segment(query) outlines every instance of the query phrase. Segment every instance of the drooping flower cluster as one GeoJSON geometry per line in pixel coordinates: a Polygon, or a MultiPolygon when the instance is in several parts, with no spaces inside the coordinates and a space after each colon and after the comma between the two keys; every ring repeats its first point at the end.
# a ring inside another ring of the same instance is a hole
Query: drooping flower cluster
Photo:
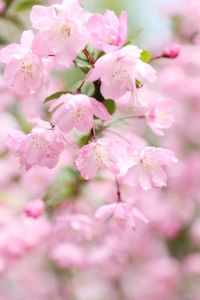
{"type": "MultiPolygon", "coordinates": [[[[145,118],[147,123],[156,134],[163,134],[162,130],[171,126],[174,120],[170,114],[171,103],[169,99],[161,98],[147,102],[143,99],[142,94],[138,97],[138,87],[142,85],[156,80],[156,72],[152,66],[142,58],[143,50],[134,45],[125,45],[127,37],[127,14],[123,11],[119,18],[111,11],[107,10],[104,15],[87,13],[76,0],[65,0],[60,3],[47,6],[33,6],[30,16],[33,31],[25,31],[22,35],[21,44],[12,44],[0,50],[0,61],[5,64],[4,77],[9,87],[17,94],[26,95],[32,94],[37,95],[40,89],[48,89],[49,81],[53,80],[50,74],[51,70],[56,69],[70,68],[73,64],[78,65],[78,55],[82,52],[89,65],[85,77],[79,86],[70,92],[60,91],[57,96],[53,96],[49,111],[52,115],[50,122],[44,121],[37,117],[30,121],[37,124],[27,135],[20,131],[10,132],[7,143],[12,154],[18,158],[22,167],[27,170],[36,165],[49,168],[55,168],[61,154],[67,147],[66,151],[75,151],[74,164],[84,179],[88,180],[107,170],[119,181],[119,185],[127,184],[147,190],[153,187],[166,187],[167,177],[164,169],[177,161],[173,153],[168,149],[144,146],[140,147],[134,139],[130,141],[125,130],[122,135],[117,131],[118,138],[106,135],[112,126],[112,116],[107,105],[107,99],[112,99],[112,105],[117,108],[121,101],[128,101],[132,117],[137,119],[137,109],[144,114],[138,118],[145,118]],[[79,149],[74,140],[74,130],[88,135],[85,144],[79,149]],[[83,89],[86,82],[93,82],[94,91],[92,96],[85,95],[83,89]],[[91,47],[96,48],[96,55],[92,54],[91,47]]],[[[119,201],[122,201],[119,195],[119,201]]]]}

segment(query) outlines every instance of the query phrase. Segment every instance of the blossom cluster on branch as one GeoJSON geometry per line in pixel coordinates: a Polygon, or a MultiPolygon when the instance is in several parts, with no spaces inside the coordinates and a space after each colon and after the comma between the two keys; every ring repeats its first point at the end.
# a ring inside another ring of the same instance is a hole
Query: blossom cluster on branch
{"type": "MultiPolygon", "coordinates": [[[[3,193],[0,209],[0,270],[2,281],[13,285],[12,289],[0,287],[0,299],[71,300],[139,300],[144,299],[161,300],[188,300],[191,292],[191,300],[198,300],[200,295],[192,279],[198,282],[200,259],[198,251],[200,243],[199,208],[199,182],[200,168],[198,132],[199,128],[199,76],[200,64],[197,26],[189,27],[192,21],[188,7],[198,15],[194,8],[199,0],[184,1],[184,9],[179,10],[169,9],[172,20],[182,19],[171,42],[150,51],[138,48],[128,35],[128,16],[124,10],[117,16],[111,9],[101,13],[91,13],[84,8],[84,1],[66,0],[61,1],[51,1],[31,7],[30,18],[31,29],[23,31],[20,42],[1,47],[0,58],[3,73],[0,79],[0,116],[5,128],[0,128],[0,189],[3,193]],[[189,43],[180,47],[182,41],[189,43]]],[[[2,12],[8,6],[2,5],[2,12]]]]}

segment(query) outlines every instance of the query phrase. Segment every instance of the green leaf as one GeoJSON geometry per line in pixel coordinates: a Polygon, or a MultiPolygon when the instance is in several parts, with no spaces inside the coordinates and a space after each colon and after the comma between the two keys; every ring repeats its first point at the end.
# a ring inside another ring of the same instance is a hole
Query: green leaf
{"type": "Polygon", "coordinates": [[[103,103],[107,110],[111,115],[115,112],[116,108],[116,106],[114,100],[110,99],[106,99],[108,100],[104,100],[103,103]]]}
{"type": "Polygon", "coordinates": [[[57,206],[65,201],[70,200],[76,197],[80,191],[81,185],[83,182],[78,171],[73,167],[67,167],[65,168],[61,168],[56,179],[50,186],[47,193],[44,198],[45,201],[47,206],[47,209],[49,212],[57,206]]]}
{"type": "Polygon", "coordinates": [[[151,58],[151,53],[149,51],[145,50],[143,50],[142,54],[141,52],[141,57],[140,58],[143,62],[148,63],[151,58]]]}
{"type": "Polygon", "coordinates": [[[62,95],[67,93],[71,93],[68,91],[61,91],[57,92],[45,98],[44,102],[42,103],[46,103],[50,101],[58,98],[62,95]]]}
{"type": "Polygon", "coordinates": [[[77,67],[75,67],[62,71],[58,71],[54,72],[54,75],[56,79],[62,80],[62,81],[65,85],[67,90],[72,91],[76,89],[84,79],[85,78],[85,74],[81,69],[77,67]]]}
{"type": "Polygon", "coordinates": [[[89,82],[85,82],[81,90],[82,93],[87,95],[89,96],[93,96],[95,92],[95,88],[94,84],[89,82]]]}
{"type": "Polygon", "coordinates": [[[6,45],[8,42],[5,38],[0,36],[0,45],[6,45]]]}
{"type": "Polygon", "coordinates": [[[82,147],[86,145],[86,143],[87,145],[91,137],[91,133],[88,134],[81,137],[78,143],[80,147],[82,147]]]}
{"type": "Polygon", "coordinates": [[[90,69],[91,67],[88,61],[84,58],[80,56],[78,57],[77,57],[75,61],[75,65],[79,68],[85,73],[87,73],[90,69]]]}
{"type": "Polygon", "coordinates": [[[36,5],[40,5],[41,3],[41,1],[33,0],[25,0],[27,1],[23,1],[17,4],[15,8],[17,12],[19,12],[31,9],[32,7],[32,6],[36,5]]]}

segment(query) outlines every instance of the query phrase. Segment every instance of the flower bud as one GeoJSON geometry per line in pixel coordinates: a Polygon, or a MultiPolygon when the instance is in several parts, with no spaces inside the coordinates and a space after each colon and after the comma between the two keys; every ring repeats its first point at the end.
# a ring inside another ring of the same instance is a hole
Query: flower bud
{"type": "Polygon", "coordinates": [[[28,203],[25,207],[24,211],[25,213],[28,217],[37,218],[42,215],[42,214],[44,210],[44,201],[40,199],[36,199],[38,200],[34,200],[28,203]]]}
{"type": "Polygon", "coordinates": [[[179,56],[181,47],[180,44],[176,43],[172,44],[165,48],[164,55],[164,57],[172,58],[172,59],[177,57],[179,56]]]}

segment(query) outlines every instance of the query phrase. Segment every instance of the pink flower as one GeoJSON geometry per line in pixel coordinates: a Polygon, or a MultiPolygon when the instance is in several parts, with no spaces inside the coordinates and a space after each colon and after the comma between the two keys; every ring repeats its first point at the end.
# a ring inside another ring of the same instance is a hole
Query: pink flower
{"type": "Polygon", "coordinates": [[[138,183],[144,190],[148,190],[153,187],[159,188],[167,185],[167,176],[164,168],[169,166],[173,163],[178,162],[173,152],[167,149],[162,148],[150,147],[145,147],[140,150],[134,154],[135,163],[132,168],[128,171],[124,178],[124,182],[133,186],[136,186],[138,183]]]}
{"type": "Polygon", "coordinates": [[[172,44],[166,47],[164,52],[164,56],[170,58],[177,58],[179,56],[181,48],[180,44],[176,43],[175,43],[173,44],[172,44]]]}
{"type": "Polygon", "coordinates": [[[56,101],[51,105],[50,110],[58,109],[53,113],[52,123],[57,125],[63,132],[69,132],[73,127],[82,132],[89,131],[93,126],[93,115],[95,115],[101,119],[105,120],[109,120],[111,118],[103,104],[102,104],[93,98],[88,97],[87,95],[79,94],[75,95],[67,94],[68,95],[63,95],[56,101]]]}
{"type": "Polygon", "coordinates": [[[137,209],[130,204],[122,202],[117,202],[119,203],[115,203],[101,206],[98,210],[97,210],[95,215],[97,219],[106,220],[111,219],[111,220],[117,227],[128,228],[135,228],[135,217],[141,220],[146,223],[148,223],[148,221],[144,215],[137,209]]]}
{"type": "Polygon", "coordinates": [[[42,214],[44,210],[45,205],[43,200],[39,199],[35,199],[37,200],[34,200],[28,203],[25,207],[25,210],[24,208],[25,213],[28,217],[37,218],[42,215],[42,214]]]}
{"type": "Polygon", "coordinates": [[[143,62],[140,58],[142,50],[136,47],[131,45],[123,48],[119,50],[105,55],[98,59],[95,64],[94,68],[89,75],[88,78],[89,81],[94,81],[100,78],[101,80],[101,92],[104,98],[117,100],[128,93],[133,97],[136,87],[136,79],[140,80],[141,82],[146,81],[153,82],[156,78],[156,71],[148,64],[143,62]]]}
{"type": "Polygon", "coordinates": [[[163,135],[163,129],[167,129],[167,128],[171,127],[174,122],[174,118],[171,112],[172,107],[172,103],[170,98],[158,98],[160,99],[154,101],[147,104],[147,111],[145,114],[147,122],[147,123],[154,133],[158,135],[163,135]]]}
{"type": "Polygon", "coordinates": [[[30,18],[33,26],[33,28],[37,29],[38,31],[34,40],[33,45],[34,50],[40,55],[45,56],[54,56],[56,63],[61,66],[70,67],[72,63],[78,52],[82,50],[88,42],[88,36],[86,28],[84,24],[85,20],[84,10],[82,9],[77,0],[64,0],[61,4],[57,4],[46,7],[38,5],[33,7],[30,18]]]}
{"type": "Polygon", "coordinates": [[[60,153],[63,151],[63,145],[62,140],[60,136],[56,130],[53,130],[51,124],[36,118],[32,121],[37,124],[27,136],[25,134],[17,130],[10,133],[8,139],[7,143],[10,150],[13,155],[19,157],[20,162],[21,166],[27,170],[31,168],[34,164],[35,165],[45,166],[51,169],[55,167],[58,161],[60,153]]]}
{"type": "Polygon", "coordinates": [[[80,172],[82,177],[86,179],[86,180],[90,179],[95,176],[98,170],[104,167],[108,168],[111,172],[115,174],[119,173],[118,161],[112,150],[112,145],[110,141],[105,138],[101,138],[88,144],[80,149],[78,156],[75,162],[77,168],[80,172]]]}
{"type": "Polygon", "coordinates": [[[5,80],[8,86],[12,89],[18,94],[24,95],[35,92],[40,88],[43,83],[44,78],[43,73],[43,64],[40,58],[33,52],[32,48],[32,44],[34,36],[32,31],[25,31],[22,35],[21,40],[21,44],[11,44],[7,46],[0,51],[0,61],[6,65],[4,75],[5,80]]]}
{"type": "Polygon", "coordinates": [[[126,40],[127,36],[127,13],[123,11],[118,18],[113,11],[107,9],[104,15],[98,14],[94,14],[89,20],[88,24],[91,35],[91,42],[94,47],[107,53],[107,52],[111,52],[121,47],[122,47],[126,40]]]}

